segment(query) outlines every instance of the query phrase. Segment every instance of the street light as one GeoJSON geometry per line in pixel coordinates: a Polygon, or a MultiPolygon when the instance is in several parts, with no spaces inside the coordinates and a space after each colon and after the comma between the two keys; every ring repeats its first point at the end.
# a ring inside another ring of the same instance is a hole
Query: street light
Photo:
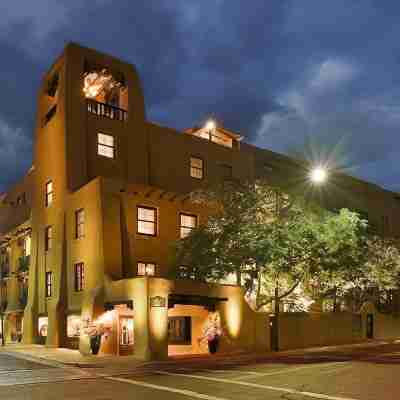
{"type": "Polygon", "coordinates": [[[328,178],[328,174],[325,168],[321,166],[315,166],[310,172],[309,177],[312,183],[317,184],[315,185],[320,185],[326,182],[327,178],[328,178]]]}

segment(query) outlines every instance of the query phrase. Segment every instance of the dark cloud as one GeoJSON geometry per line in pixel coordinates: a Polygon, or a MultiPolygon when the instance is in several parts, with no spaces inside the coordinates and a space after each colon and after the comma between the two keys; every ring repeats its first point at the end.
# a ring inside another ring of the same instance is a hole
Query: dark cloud
{"type": "Polygon", "coordinates": [[[122,58],[138,67],[145,94],[148,117],[157,122],[181,129],[200,123],[211,115],[233,130],[241,132],[248,140],[278,151],[305,150],[321,157],[330,157],[353,173],[388,187],[400,189],[400,169],[397,165],[395,149],[399,146],[400,98],[398,66],[400,53],[398,16],[400,7],[397,2],[370,0],[350,3],[346,0],[332,2],[284,0],[269,1],[255,0],[246,3],[242,0],[147,0],[143,2],[100,0],[88,2],[72,2],[68,0],[17,0],[0,5],[0,51],[2,55],[0,110],[0,191],[19,177],[30,164],[36,92],[40,78],[67,41],[75,41],[122,58]]]}

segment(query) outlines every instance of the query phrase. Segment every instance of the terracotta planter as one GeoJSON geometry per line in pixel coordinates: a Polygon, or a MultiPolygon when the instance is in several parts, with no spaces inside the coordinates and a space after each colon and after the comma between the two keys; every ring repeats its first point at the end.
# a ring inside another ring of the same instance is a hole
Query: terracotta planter
{"type": "Polygon", "coordinates": [[[92,336],[90,339],[90,344],[91,350],[93,355],[97,355],[99,351],[101,343],[101,335],[95,335],[97,336],[92,336]]]}

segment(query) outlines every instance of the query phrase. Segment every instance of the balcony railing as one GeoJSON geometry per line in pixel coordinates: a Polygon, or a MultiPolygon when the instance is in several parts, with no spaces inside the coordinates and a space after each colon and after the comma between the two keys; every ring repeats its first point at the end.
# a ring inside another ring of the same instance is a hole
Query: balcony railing
{"type": "Polygon", "coordinates": [[[19,265],[18,272],[23,273],[29,272],[30,258],[29,254],[28,256],[21,256],[19,259],[19,265]]]}
{"type": "Polygon", "coordinates": [[[96,115],[102,117],[108,118],[113,120],[126,121],[127,119],[127,111],[117,107],[108,104],[102,103],[96,101],[91,99],[87,99],[87,108],[88,112],[96,115]]]}

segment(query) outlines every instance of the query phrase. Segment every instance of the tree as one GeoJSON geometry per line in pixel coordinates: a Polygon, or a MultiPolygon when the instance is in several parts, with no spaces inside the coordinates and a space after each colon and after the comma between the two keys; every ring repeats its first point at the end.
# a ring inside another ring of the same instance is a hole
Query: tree
{"type": "Polygon", "coordinates": [[[342,209],[337,213],[325,213],[321,222],[318,226],[316,233],[317,242],[323,251],[319,260],[319,266],[316,272],[310,279],[309,286],[314,292],[314,296],[322,300],[332,299],[333,305],[333,311],[340,311],[338,300],[344,296],[349,286],[349,282],[356,280],[364,274],[364,265],[368,257],[367,248],[367,222],[360,217],[358,213],[346,209],[342,209]]]}
{"type": "Polygon", "coordinates": [[[397,243],[394,239],[381,237],[375,235],[367,238],[366,247],[365,261],[356,276],[352,276],[348,281],[344,296],[349,304],[353,311],[358,311],[365,301],[373,301],[378,309],[383,312],[393,312],[393,291],[399,289],[400,267],[400,251],[397,243]]]}
{"type": "MultiPolygon", "coordinates": [[[[211,189],[196,193],[192,200],[200,203],[213,210],[212,214],[205,225],[193,230],[192,234],[177,243],[175,250],[173,275],[178,277],[191,276],[201,279],[213,281],[235,275],[236,283],[250,290],[254,287],[254,278],[257,273],[259,260],[266,257],[258,253],[255,245],[262,231],[260,227],[271,221],[276,210],[276,203],[279,196],[284,197],[279,192],[260,181],[249,183],[242,183],[230,181],[211,189]]],[[[283,200],[281,204],[287,204],[283,200]]]]}

